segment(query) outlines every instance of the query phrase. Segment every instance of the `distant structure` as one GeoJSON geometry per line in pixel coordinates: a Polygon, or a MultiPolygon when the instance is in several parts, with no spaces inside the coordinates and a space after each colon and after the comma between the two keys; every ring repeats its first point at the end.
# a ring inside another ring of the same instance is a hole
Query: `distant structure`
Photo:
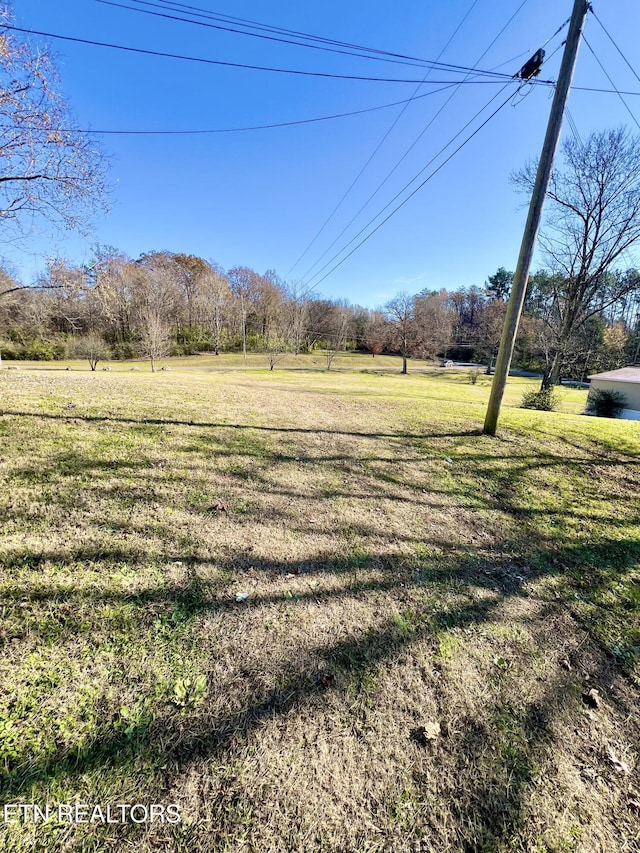
{"type": "Polygon", "coordinates": [[[591,388],[598,390],[615,391],[623,394],[626,399],[626,408],[621,411],[620,418],[640,421],[640,364],[626,367],[589,376],[591,388]]]}

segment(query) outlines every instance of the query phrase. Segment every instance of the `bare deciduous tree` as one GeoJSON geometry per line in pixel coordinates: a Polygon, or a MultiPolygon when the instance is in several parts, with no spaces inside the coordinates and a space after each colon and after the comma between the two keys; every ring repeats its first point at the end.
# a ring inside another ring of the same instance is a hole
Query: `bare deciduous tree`
{"type": "Polygon", "coordinates": [[[122,343],[133,338],[133,314],[136,295],[135,288],[135,268],[130,259],[113,247],[97,246],[94,251],[94,257],[91,266],[92,276],[95,283],[94,290],[95,298],[98,304],[103,326],[110,340],[115,343],[122,343]]]}
{"type": "Polygon", "coordinates": [[[231,294],[228,280],[221,268],[210,263],[202,281],[201,296],[205,319],[211,331],[213,339],[214,355],[219,355],[222,344],[222,337],[224,325],[229,309],[231,294]]]}
{"type": "Polygon", "coordinates": [[[423,292],[414,298],[414,309],[415,323],[413,351],[422,358],[427,359],[432,358],[450,343],[452,335],[454,320],[454,313],[448,304],[449,295],[443,290],[439,292],[423,292]]]}
{"type": "Polygon", "coordinates": [[[239,307],[240,321],[240,330],[241,334],[243,358],[246,360],[247,319],[251,304],[251,298],[255,295],[256,289],[256,282],[259,276],[251,269],[244,267],[236,267],[228,271],[228,278],[232,294],[237,301],[239,307]]]}
{"type": "Polygon", "coordinates": [[[403,291],[384,305],[384,313],[389,323],[391,345],[399,352],[403,359],[402,374],[407,374],[407,362],[411,355],[416,343],[416,333],[417,327],[416,322],[414,297],[403,291]]]}
{"type": "Polygon", "coordinates": [[[89,363],[91,371],[95,371],[98,363],[109,358],[109,348],[101,335],[96,332],[89,332],[89,333],[75,340],[71,348],[71,355],[78,358],[86,359],[89,363]]]}
{"type": "Polygon", "coordinates": [[[305,298],[305,294],[301,290],[298,284],[294,284],[287,287],[287,298],[284,306],[284,310],[287,316],[291,335],[291,344],[293,352],[297,356],[300,354],[305,336],[305,332],[309,317],[309,311],[308,302],[305,298]]]}
{"type": "Polygon", "coordinates": [[[325,354],[327,370],[331,369],[334,359],[339,352],[345,351],[349,330],[351,317],[346,305],[335,304],[330,321],[330,329],[327,335],[325,354]]]}
{"type": "MultiPolygon", "coordinates": [[[[548,191],[549,205],[547,219],[539,241],[556,275],[553,279],[543,319],[549,328],[553,343],[550,357],[542,387],[558,383],[566,350],[573,335],[587,320],[631,291],[640,287],[640,280],[619,280],[619,286],[611,287],[607,274],[617,259],[640,238],[640,139],[632,137],[624,128],[593,133],[583,142],[570,136],[563,145],[564,164],[553,172],[548,191]]],[[[529,193],[535,180],[536,164],[531,163],[512,177],[516,186],[529,193]]]]}
{"type": "Polygon", "coordinates": [[[172,275],[172,266],[164,262],[163,253],[150,253],[143,256],[140,261],[130,265],[128,272],[135,295],[134,310],[135,322],[142,351],[150,361],[152,372],[155,371],[156,361],[169,353],[171,337],[171,327],[180,306],[180,293],[179,286],[172,275]]]}
{"type": "Polygon", "coordinates": [[[86,287],[86,278],[85,271],[81,268],[73,265],[62,259],[57,258],[48,260],[46,272],[39,277],[37,287],[42,291],[49,305],[49,317],[51,323],[57,331],[64,333],[76,333],[82,331],[84,322],[85,308],[83,303],[86,287]]]}
{"type": "MultiPolygon", "coordinates": [[[[27,41],[21,41],[8,29],[0,33],[0,118],[3,128],[0,150],[0,218],[3,240],[23,235],[32,228],[33,221],[42,218],[64,229],[81,227],[105,200],[104,175],[104,160],[95,142],[89,135],[73,132],[68,109],[59,89],[59,81],[49,48],[37,48],[27,41]]],[[[12,25],[12,13],[5,5],[0,10],[0,24],[12,25]]]]}
{"type": "Polygon", "coordinates": [[[389,330],[381,311],[372,311],[367,319],[364,330],[364,344],[367,350],[375,357],[383,352],[389,336],[389,330]]]}
{"type": "Polygon", "coordinates": [[[164,317],[158,307],[153,305],[146,305],[141,308],[139,315],[140,333],[140,341],[143,352],[150,361],[152,372],[155,372],[156,361],[169,353],[170,336],[170,325],[164,317]]]}

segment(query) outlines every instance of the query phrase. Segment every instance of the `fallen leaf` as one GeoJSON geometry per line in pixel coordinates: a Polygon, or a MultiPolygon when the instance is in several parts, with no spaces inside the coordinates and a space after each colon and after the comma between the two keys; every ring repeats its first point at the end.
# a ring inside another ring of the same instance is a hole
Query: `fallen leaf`
{"type": "Polygon", "coordinates": [[[410,731],[410,738],[419,745],[425,747],[431,742],[436,741],[441,732],[440,722],[434,720],[430,720],[423,726],[416,727],[410,731]]]}
{"type": "Polygon", "coordinates": [[[602,702],[598,689],[592,688],[587,692],[582,695],[582,699],[585,704],[591,708],[597,709],[601,707],[602,702]]]}
{"type": "Polygon", "coordinates": [[[440,735],[441,729],[440,723],[437,721],[428,721],[424,727],[425,735],[428,740],[434,740],[440,735]]]}
{"type": "Polygon", "coordinates": [[[607,756],[615,768],[619,771],[623,773],[629,773],[629,765],[624,761],[618,758],[615,752],[611,747],[607,747],[607,756]]]}

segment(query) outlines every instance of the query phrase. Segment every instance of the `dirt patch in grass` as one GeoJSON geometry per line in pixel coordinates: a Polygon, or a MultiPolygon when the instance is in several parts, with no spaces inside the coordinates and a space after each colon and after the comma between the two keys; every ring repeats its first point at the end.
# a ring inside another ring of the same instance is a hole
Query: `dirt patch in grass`
{"type": "Polygon", "coordinates": [[[479,414],[488,389],[434,377],[207,374],[25,373],[0,377],[1,576],[0,745],[3,803],[178,804],[181,823],[1,824],[3,850],[275,851],[605,851],[640,850],[640,785],[638,774],[640,658],[640,441],[627,424],[605,424],[555,413],[528,431],[520,410],[508,408],[499,440],[479,435],[479,414]]]}

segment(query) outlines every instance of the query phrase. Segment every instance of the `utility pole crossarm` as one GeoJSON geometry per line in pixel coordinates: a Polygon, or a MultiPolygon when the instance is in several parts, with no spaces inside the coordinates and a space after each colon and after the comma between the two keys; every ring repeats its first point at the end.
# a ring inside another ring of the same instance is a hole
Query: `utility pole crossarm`
{"type": "Polygon", "coordinates": [[[551,174],[554,159],[558,144],[566,102],[574,72],[585,19],[590,7],[588,0],[575,0],[564,52],[535,181],[506,315],[483,432],[488,435],[495,435],[500,409],[513,354],[516,336],[525,298],[532,256],[540,224],[542,210],[551,174]]]}

